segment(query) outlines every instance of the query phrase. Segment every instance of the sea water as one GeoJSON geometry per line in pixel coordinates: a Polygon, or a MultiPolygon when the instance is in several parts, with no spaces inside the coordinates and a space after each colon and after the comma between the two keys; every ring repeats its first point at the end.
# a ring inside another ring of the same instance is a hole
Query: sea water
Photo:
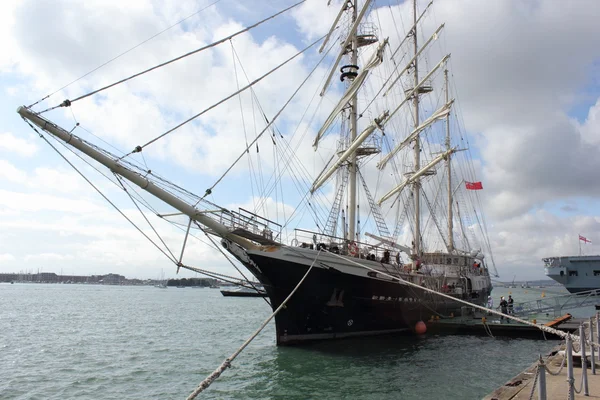
{"type": "MultiPolygon", "coordinates": [[[[143,286],[116,286],[0,283],[0,399],[183,399],[243,343],[272,312],[263,298],[224,297],[216,289],[176,288],[162,289],[143,286]]],[[[209,399],[479,399],[514,376],[556,345],[557,341],[495,338],[484,336],[446,336],[424,335],[420,337],[397,336],[362,338],[322,342],[300,347],[276,347],[273,321],[199,398],[209,399]]],[[[511,291],[516,302],[540,298],[540,290],[494,288],[494,302],[511,291]]]]}

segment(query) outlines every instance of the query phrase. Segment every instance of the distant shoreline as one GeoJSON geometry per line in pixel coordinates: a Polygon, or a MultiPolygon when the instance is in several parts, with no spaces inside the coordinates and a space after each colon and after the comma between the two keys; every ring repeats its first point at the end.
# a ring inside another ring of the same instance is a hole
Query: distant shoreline
{"type": "Polygon", "coordinates": [[[103,285],[126,286],[147,286],[164,285],[176,287],[205,287],[227,285],[226,283],[210,278],[187,278],[163,280],[155,279],[129,279],[124,276],[118,274],[94,275],[89,276],[69,275],[58,275],[52,272],[34,273],[0,273],[0,283],[34,283],[57,284],[80,284],[103,285]]]}

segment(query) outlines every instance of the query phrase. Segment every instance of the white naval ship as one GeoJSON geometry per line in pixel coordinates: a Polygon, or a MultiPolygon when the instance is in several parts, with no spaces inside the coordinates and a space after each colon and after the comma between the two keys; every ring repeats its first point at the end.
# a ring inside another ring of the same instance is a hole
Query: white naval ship
{"type": "Polygon", "coordinates": [[[544,258],[545,272],[548,277],[563,285],[569,292],[574,293],[582,292],[591,290],[600,289],[600,255],[592,255],[582,256],[568,256],[544,258]]]}

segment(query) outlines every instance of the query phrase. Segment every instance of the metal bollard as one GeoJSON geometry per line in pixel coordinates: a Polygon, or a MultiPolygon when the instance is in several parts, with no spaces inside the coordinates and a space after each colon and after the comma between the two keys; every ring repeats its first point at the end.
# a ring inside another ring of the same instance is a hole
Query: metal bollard
{"type": "Polygon", "coordinates": [[[582,372],[582,376],[584,395],[589,396],[588,382],[587,377],[587,369],[586,346],[586,342],[584,324],[582,323],[579,328],[580,338],[581,358],[582,372]]]}
{"type": "Polygon", "coordinates": [[[547,400],[546,393],[545,365],[541,354],[539,355],[538,372],[539,376],[538,377],[538,400],[547,400]]]}
{"type": "Polygon", "coordinates": [[[589,318],[590,334],[590,340],[591,358],[590,356],[591,364],[591,371],[593,375],[596,375],[596,365],[595,350],[596,352],[594,345],[591,343],[594,343],[594,331],[593,318],[591,317],[589,318]]]}
{"type": "Polygon", "coordinates": [[[568,400],[574,400],[574,377],[573,370],[572,347],[572,340],[571,335],[568,335],[566,341],[566,354],[567,360],[566,358],[567,366],[567,381],[569,385],[569,392],[568,390],[569,395],[568,400]]]}

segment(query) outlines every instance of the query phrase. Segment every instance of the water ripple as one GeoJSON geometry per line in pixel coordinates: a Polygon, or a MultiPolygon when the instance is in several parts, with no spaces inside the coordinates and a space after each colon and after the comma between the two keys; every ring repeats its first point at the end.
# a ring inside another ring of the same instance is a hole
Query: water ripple
{"type": "MultiPolygon", "coordinates": [[[[171,399],[184,398],[227,357],[236,350],[271,312],[261,299],[223,298],[217,290],[201,289],[178,289],[160,290],[150,287],[121,287],[74,285],[0,284],[0,304],[4,305],[0,320],[0,399],[171,399]]],[[[404,337],[386,337],[317,343],[301,348],[278,348],[274,341],[274,327],[272,323],[236,360],[233,366],[203,394],[205,399],[347,399],[419,399],[423,398],[470,399],[480,398],[532,363],[536,355],[548,351],[555,343],[538,341],[493,339],[486,337],[457,336],[412,338],[404,337]]]]}

